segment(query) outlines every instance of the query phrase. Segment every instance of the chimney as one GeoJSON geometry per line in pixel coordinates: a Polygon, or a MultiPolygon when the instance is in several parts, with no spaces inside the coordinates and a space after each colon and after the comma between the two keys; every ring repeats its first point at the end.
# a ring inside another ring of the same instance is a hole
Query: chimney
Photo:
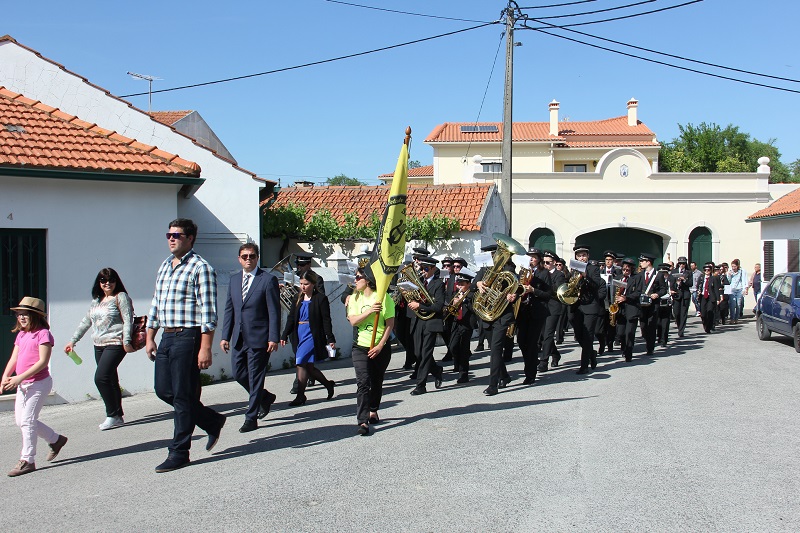
{"type": "Polygon", "coordinates": [[[309,181],[296,181],[293,185],[297,188],[309,188],[314,186],[313,182],[309,181]]]}
{"type": "Polygon", "coordinates": [[[551,136],[558,136],[559,132],[558,120],[559,103],[555,99],[549,104],[550,120],[550,130],[549,132],[551,136]]]}
{"type": "Polygon", "coordinates": [[[635,98],[631,98],[627,103],[628,122],[628,126],[632,127],[637,125],[638,123],[637,111],[638,107],[638,102],[635,98]]]}

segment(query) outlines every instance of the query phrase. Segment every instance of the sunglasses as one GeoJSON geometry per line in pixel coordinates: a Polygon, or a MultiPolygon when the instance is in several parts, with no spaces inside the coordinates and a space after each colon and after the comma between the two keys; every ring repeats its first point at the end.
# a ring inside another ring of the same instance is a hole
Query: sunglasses
{"type": "Polygon", "coordinates": [[[246,261],[247,260],[254,260],[259,257],[257,256],[259,255],[252,253],[254,254],[244,254],[240,255],[240,258],[246,261]]]}
{"type": "Polygon", "coordinates": [[[419,268],[424,271],[428,271],[432,269],[432,268],[433,267],[424,265],[419,268]]]}
{"type": "Polygon", "coordinates": [[[187,235],[185,233],[175,232],[167,232],[166,235],[167,240],[171,239],[180,240],[182,237],[187,235]]]}
{"type": "Polygon", "coordinates": [[[546,260],[546,259],[542,261],[547,264],[549,264],[553,262],[550,260],[546,260]]]}
{"type": "Polygon", "coordinates": [[[364,279],[365,279],[365,276],[361,275],[355,275],[354,279],[357,281],[364,279]]]}
{"type": "Polygon", "coordinates": [[[459,268],[459,269],[463,267],[461,264],[456,264],[452,266],[454,267],[452,268],[459,268]]]}
{"type": "Polygon", "coordinates": [[[99,279],[99,283],[103,284],[108,283],[116,283],[117,281],[116,279],[101,277],[99,279]]]}

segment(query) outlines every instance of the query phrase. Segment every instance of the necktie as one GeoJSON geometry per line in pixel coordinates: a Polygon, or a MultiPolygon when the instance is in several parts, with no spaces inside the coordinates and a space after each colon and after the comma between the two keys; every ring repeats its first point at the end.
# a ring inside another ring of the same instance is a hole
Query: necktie
{"type": "Polygon", "coordinates": [[[249,288],[251,275],[249,274],[244,274],[243,276],[242,289],[242,301],[246,298],[248,291],[249,288]]]}
{"type": "MultiPolygon", "coordinates": [[[[622,281],[627,284],[628,278],[627,276],[624,276],[622,281]]],[[[627,289],[626,288],[622,290],[623,291],[620,293],[624,295],[627,289]]]]}
{"type": "Polygon", "coordinates": [[[703,297],[707,299],[709,296],[708,286],[709,284],[709,277],[706,277],[705,279],[704,286],[703,297]]]}
{"type": "Polygon", "coordinates": [[[646,290],[649,283],[649,279],[650,275],[649,271],[647,271],[645,277],[645,288],[646,290]]]}

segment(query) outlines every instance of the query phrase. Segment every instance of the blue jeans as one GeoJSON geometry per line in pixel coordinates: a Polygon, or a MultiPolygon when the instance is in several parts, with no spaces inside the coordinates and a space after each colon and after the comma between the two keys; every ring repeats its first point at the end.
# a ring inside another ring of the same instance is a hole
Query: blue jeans
{"type": "Polygon", "coordinates": [[[188,458],[192,434],[196,425],[208,433],[218,433],[224,422],[225,417],[202,404],[200,400],[200,370],[198,366],[198,355],[201,344],[201,335],[200,328],[187,328],[182,331],[171,333],[165,332],[158,347],[155,363],[155,392],[160,399],[174,407],[174,437],[168,448],[170,457],[188,458]]]}
{"type": "Polygon", "coordinates": [[[730,320],[737,320],[740,318],[743,302],[743,289],[733,289],[729,298],[730,320]]]}

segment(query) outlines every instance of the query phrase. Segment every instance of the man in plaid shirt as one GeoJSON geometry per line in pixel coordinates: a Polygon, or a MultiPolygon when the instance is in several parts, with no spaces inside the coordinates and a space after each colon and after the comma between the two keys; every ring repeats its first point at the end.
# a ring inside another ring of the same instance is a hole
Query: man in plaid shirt
{"type": "Polygon", "coordinates": [[[192,249],[198,229],[192,220],[180,218],[170,222],[167,237],[172,255],[163,262],[158,272],[155,291],[148,319],[146,353],[155,363],[155,391],[158,397],[174,407],[174,433],[166,461],[156,467],[156,472],[168,472],[188,465],[192,434],[196,425],[208,433],[207,451],[216,445],[226,417],[203,405],[200,400],[200,370],[210,368],[212,361],[211,348],[217,321],[216,306],[216,276],[212,267],[192,249]],[[160,344],[156,346],[155,337],[158,328],[164,329],[160,344]]]}

